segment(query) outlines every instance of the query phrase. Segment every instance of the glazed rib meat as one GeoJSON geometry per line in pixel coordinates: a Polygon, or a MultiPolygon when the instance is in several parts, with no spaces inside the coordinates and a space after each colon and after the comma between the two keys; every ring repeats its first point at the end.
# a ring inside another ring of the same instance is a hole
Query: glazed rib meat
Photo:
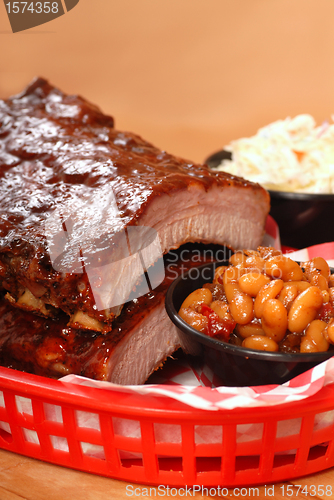
{"type": "Polygon", "coordinates": [[[180,347],[177,329],[168,317],[164,306],[165,294],[173,279],[193,266],[197,266],[209,260],[204,254],[199,257],[196,248],[191,257],[191,250],[187,249],[187,262],[183,262],[176,253],[165,258],[166,275],[162,283],[150,293],[126,304],[118,318],[114,322],[112,331],[105,334],[67,327],[67,316],[63,313],[54,318],[44,318],[14,307],[2,298],[0,302],[0,365],[29,372],[35,374],[55,378],[70,374],[80,375],[95,379],[108,381],[118,384],[140,384],[145,382],[151,373],[155,370],[180,347]]]}
{"type": "Polygon", "coordinates": [[[63,313],[53,319],[40,317],[32,313],[15,308],[4,299],[0,303],[0,365],[52,378],[57,378],[71,373],[99,380],[104,380],[120,384],[140,384],[145,382],[149,375],[180,347],[176,328],[166,314],[163,294],[150,304],[148,309],[143,309],[143,299],[138,304],[131,302],[125,306],[122,313],[114,322],[114,329],[105,334],[66,327],[67,319],[63,313]]]}
{"type": "Polygon", "coordinates": [[[175,157],[153,146],[134,134],[116,130],[112,119],[81,97],[66,95],[42,79],[37,79],[22,93],[0,103],[0,286],[13,306],[36,312],[46,317],[55,315],[62,309],[69,317],[69,327],[108,332],[126,300],[153,289],[163,280],[162,255],[186,242],[208,242],[222,244],[235,248],[255,248],[261,243],[266,217],[269,211],[269,194],[258,185],[175,157]]]}

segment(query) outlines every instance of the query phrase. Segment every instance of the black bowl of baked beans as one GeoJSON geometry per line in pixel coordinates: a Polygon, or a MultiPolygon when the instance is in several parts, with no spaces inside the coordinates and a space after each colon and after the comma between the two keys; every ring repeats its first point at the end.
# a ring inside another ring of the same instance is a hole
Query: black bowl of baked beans
{"type": "Polygon", "coordinates": [[[174,281],[167,292],[165,305],[169,317],[178,328],[181,346],[197,370],[207,365],[215,374],[223,386],[248,386],[274,384],[281,384],[310,369],[334,355],[334,272],[321,257],[299,264],[271,247],[259,247],[257,251],[235,252],[228,261],[211,263],[192,269],[174,281]]]}

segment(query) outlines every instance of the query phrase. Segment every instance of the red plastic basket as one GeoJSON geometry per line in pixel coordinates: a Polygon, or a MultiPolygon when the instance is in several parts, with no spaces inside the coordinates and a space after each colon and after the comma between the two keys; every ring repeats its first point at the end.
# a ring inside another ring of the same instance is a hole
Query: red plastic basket
{"type": "Polygon", "coordinates": [[[125,390],[113,391],[65,383],[23,373],[5,368],[0,368],[0,400],[4,401],[0,406],[0,448],[63,466],[113,478],[145,484],[182,486],[186,485],[221,486],[227,487],[277,482],[316,472],[334,466],[334,417],[325,428],[315,430],[314,424],[316,416],[327,411],[334,414],[334,386],[324,387],[315,395],[301,402],[285,404],[271,407],[214,411],[197,410],[168,397],[133,394],[125,390]],[[262,429],[261,436],[246,442],[238,442],[236,437],[239,425],[259,423],[262,429]],[[118,435],[116,423],[123,419],[138,424],[139,434],[136,438],[118,435]],[[87,412],[98,416],[99,429],[86,428],[79,425],[77,412],[87,412]],[[294,434],[278,437],[277,430],[281,422],[294,421],[300,418],[300,429],[294,434]],[[219,438],[214,444],[196,442],[195,431],[199,427],[210,432],[214,429],[219,438]],[[47,420],[47,404],[56,405],[61,413],[61,421],[47,420]],[[19,411],[18,398],[30,401],[32,412],[28,414],[19,411]],[[174,429],[175,442],[164,442],[164,432],[158,432],[162,430],[174,429]],[[53,447],[54,435],[67,443],[66,451],[53,447]],[[91,456],[87,450],[87,442],[99,450],[99,456],[91,456]],[[36,437],[36,443],[27,441],[27,432],[33,432],[36,437]],[[6,425],[10,432],[3,430],[6,425]]]}

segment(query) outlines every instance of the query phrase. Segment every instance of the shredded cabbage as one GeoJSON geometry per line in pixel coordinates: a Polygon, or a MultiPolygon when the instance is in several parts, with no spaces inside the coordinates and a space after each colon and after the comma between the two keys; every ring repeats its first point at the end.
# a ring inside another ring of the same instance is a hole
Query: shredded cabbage
{"type": "Polygon", "coordinates": [[[294,192],[319,193],[334,193],[334,125],[327,122],[317,127],[314,118],[306,113],[292,118],[288,117],[284,120],[279,120],[259,129],[255,136],[234,141],[224,149],[232,153],[232,161],[224,160],[217,168],[230,174],[240,176],[251,181],[259,183],[267,189],[294,192]]]}

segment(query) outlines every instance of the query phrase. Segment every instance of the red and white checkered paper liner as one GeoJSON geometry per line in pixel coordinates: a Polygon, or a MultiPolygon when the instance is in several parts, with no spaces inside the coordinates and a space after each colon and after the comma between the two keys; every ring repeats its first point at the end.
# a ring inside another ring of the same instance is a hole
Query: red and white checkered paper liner
{"type": "MultiPolygon", "coordinates": [[[[194,408],[212,411],[227,409],[267,406],[293,402],[302,400],[315,394],[323,387],[334,382],[334,357],[322,363],[282,385],[272,385],[249,387],[230,387],[222,386],[213,388],[200,385],[187,385],[180,383],[153,384],[136,386],[120,386],[106,382],[97,381],[73,375],[69,375],[60,380],[64,382],[107,389],[111,391],[155,395],[168,397],[177,400],[194,408]]],[[[191,378],[191,367],[185,377],[191,378]]]]}
{"type": "MultiPolygon", "coordinates": [[[[192,407],[212,411],[223,409],[231,409],[239,407],[253,407],[283,404],[308,398],[316,393],[324,386],[334,382],[334,357],[333,357],[282,385],[273,385],[250,387],[235,387],[217,386],[214,373],[207,365],[199,373],[192,369],[185,358],[177,359],[171,364],[167,363],[165,368],[157,372],[154,376],[154,383],[137,386],[120,386],[105,382],[95,381],[73,375],[69,375],[61,379],[66,383],[72,383],[89,386],[106,388],[113,391],[132,392],[144,395],[149,394],[161,395],[178,400],[192,407]]],[[[320,256],[326,259],[334,267],[334,241],[294,252],[289,252],[289,257],[301,261],[308,260],[316,256],[320,256]]],[[[279,233],[275,223],[270,217],[267,223],[265,245],[279,246],[279,233]]]]}

